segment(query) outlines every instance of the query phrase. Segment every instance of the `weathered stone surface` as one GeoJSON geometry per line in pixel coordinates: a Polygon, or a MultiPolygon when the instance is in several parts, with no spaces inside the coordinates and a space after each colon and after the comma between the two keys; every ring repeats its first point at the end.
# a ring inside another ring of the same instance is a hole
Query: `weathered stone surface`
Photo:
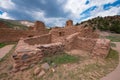
{"type": "Polygon", "coordinates": [[[72,20],[68,20],[67,22],[66,20],[66,27],[74,26],[73,25],[73,21],[72,20]]]}
{"type": "Polygon", "coordinates": [[[8,42],[19,41],[20,38],[22,37],[23,38],[36,36],[46,34],[48,34],[48,31],[45,27],[45,25],[42,21],[40,24],[40,21],[36,21],[38,22],[35,22],[35,26],[31,28],[35,28],[33,30],[29,29],[30,30],[22,30],[10,28],[6,25],[5,24],[0,22],[0,43],[4,42],[8,42]]]}
{"type": "Polygon", "coordinates": [[[43,76],[45,73],[45,71],[43,70],[41,70],[37,77],[39,78],[43,76]]]}
{"type": "Polygon", "coordinates": [[[33,75],[38,75],[40,73],[41,69],[38,67],[36,68],[35,69],[33,73],[35,74],[33,75]]]}
{"type": "Polygon", "coordinates": [[[20,58],[23,60],[25,60],[29,58],[29,55],[27,54],[22,54],[24,55],[20,58]]]}
{"type": "Polygon", "coordinates": [[[106,39],[97,39],[97,41],[95,47],[93,48],[92,55],[95,57],[101,57],[105,58],[108,54],[110,49],[110,40],[106,39]]]}
{"type": "Polygon", "coordinates": [[[50,68],[49,64],[47,63],[45,63],[41,65],[41,68],[47,70],[50,68]]]}

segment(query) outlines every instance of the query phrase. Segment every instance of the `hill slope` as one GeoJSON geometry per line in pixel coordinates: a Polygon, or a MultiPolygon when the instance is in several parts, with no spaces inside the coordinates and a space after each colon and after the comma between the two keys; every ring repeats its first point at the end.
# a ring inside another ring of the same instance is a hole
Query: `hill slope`
{"type": "MultiPolygon", "coordinates": [[[[92,26],[94,28],[101,29],[99,30],[105,31],[109,31],[117,33],[120,33],[120,15],[115,15],[117,16],[112,16],[102,17],[98,17],[91,19],[87,21],[85,21],[81,23],[80,24],[81,25],[86,24],[86,26],[92,26]]],[[[78,23],[75,25],[79,25],[78,23]]]]}
{"type": "Polygon", "coordinates": [[[24,30],[28,29],[28,27],[20,23],[20,21],[14,20],[1,19],[0,18],[0,23],[3,25],[0,25],[0,27],[5,28],[10,28],[17,29],[24,30]]]}

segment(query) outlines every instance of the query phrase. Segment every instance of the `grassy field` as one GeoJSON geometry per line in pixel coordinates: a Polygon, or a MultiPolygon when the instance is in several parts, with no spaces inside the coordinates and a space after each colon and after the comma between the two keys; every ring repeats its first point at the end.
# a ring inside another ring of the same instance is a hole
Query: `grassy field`
{"type": "Polygon", "coordinates": [[[106,38],[111,40],[113,42],[120,42],[120,35],[112,35],[110,36],[106,36],[106,38]]]}
{"type": "Polygon", "coordinates": [[[78,62],[79,61],[79,57],[77,56],[67,55],[69,54],[64,53],[62,54],[53,56],[44,58],[43,61],[44,62],[46,62],[50,64],[50,63],[54,63],[58,65],[60,64],[71,63],[78,62]]]}

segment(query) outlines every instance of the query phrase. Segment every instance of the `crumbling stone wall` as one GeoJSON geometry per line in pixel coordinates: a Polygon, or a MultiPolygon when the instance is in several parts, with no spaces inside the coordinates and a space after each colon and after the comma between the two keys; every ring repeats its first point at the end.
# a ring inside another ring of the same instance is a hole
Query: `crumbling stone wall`
{"type": "Polygon", "coordinates": [[[99,35],[96,30],[94,30],[90,27],[74,26],[72,27],[58,28],[54,28],[50,31],[52,38],[52,42],[56,42],[60,41],[58,42],[64,41],[65,37],[66,37],[73,34],[77,32],[79,33],[79,37],[92,38],[98,38],[99,36],[99,35]]]}
{"type": "Polygon", "coordinates": [[[86,51],[91,52],[94,46],[95,46],[96,40],[95,39],[87,38],[77,37],[75,41],[74,39],[73,45],[74,43],[73,49],[78,49],[86,51]]]}
{"type": "Polygon", "coordinates": [[[65,49],[69,51],[70,50],[78,49],[86,51],[91,52],[93,48],[96,43],[96,39],[87,38],[81,37],[79,37],[79,33],[74,33],[76,34],[73,34],[66,38],[65,45],[65,49]]]}
{"type": "Polygon", "coordinates": [[[110,49],[110,40],[106,39],[97,39],[97,41],[93,49],[92,54],[94,57],[98,56],[96,57],[102,57],[103,58],[107,57],[108,54],[110,49]]]}
{"type": "Polygon", "coordinates": [[[73,34],[66,38],[65,45],[65,50],[69,51],[72,50],[76,49],[80,50],[87,51],[89,52],[91,56],[96,57],[100,57],[104,58],[108,55],[110,48],[110,40],[106,39],[95,39],[89,38],[79,37],[79,33],[74,33],[76,34],[73,34]]]}
{"type": "Polygon", "coordinates": [[[33,45],[37,44],[35,45],[42,44],[47,44],[51,43],[51,34],[44,34],[46,35],[36,36],[29,38],[27,38],[24,40],[26,44],[27,42],[29,45],[33,45]]]}
{"type": "Polygon", "coordinates": [[[8,26],[2,22],[0,20],[0,28],[8,28],[8,26]]]}
{"type": "Polygon", "coordinates": [[[66,20],[66,27],[74,26],[73,25],[73,21],[72,20],[68,20],[67,22],[66,20]]]}
{"type": "MultiPolygon", "coordinates": [[[[0,28],[0,43],[2,43],[2,42],[13,42],[13,41],[18,41],[22,37],[25,38],[25,37],[33,37],[33,36],[37,36],[38,35],[48,34],[48,30],[45,27],[44,23],[42,23],[38,21],[35,24],[34,28],[31,29],[34,29],[35,28],[36,30],[32,30],[30,29],[30,30],[15,30],[10,28],[0,28]],[[38,30],[37,30],[38,29],[38,30]]],[[[1,25],[0,25],[1,26],[1,25]]]]}
{"type": "Polygon", "coordinates": [[[34,25],[34,30],[38,32],[41,31],[45,31],[46,30],[45,25],[42,21],[36,21],[34,25]]]}
{"type": "Polygon", "coordinates": [[[64,50],[64,45],[61,43],[55,43],[40,45],[35,45],[33,46],[32,44],[32,46],[24,42],[24,39],[21,39],[18,44],[16,48],[15,52],[12,57],[13,57],[14,64],[13,68],[14,66],[14,72],[21,70],[23,70],[35,64],[41,60],[42,58],[43,60],[43,57],[56,55],[58,54],[62,54],[64,50]]]}
{"type": "Polygon", "coordinates": [[[79,37],[90,38],[94,39],[99,38],[99,36],[98,32],[91,27],[83,27],[80,32],[79,37]]]}
{"type": "MultiPolygon", "coordinates": [[[[110,41],[106,39],[107,40],[99,39],[98,40],[99,35],[98,35],[97,31],[94,30],[90,27],[72,26],[73,27],[58,28],[54,28],[47,34],[32,37],[32,36],[27,37],[29,38],[23,38],[19,41],[15,51],[15,54],[12,56],[14,60],[14,69],[18,71],[18,70],[22,70],[40,61],[43,57],[57,55],[55,54],[60,54],[65,51],[69,51],[75,49],[87,51],[93,56],[98,57],[96,56],[102,57],[106,57],[107,53],[108,54],[110,47],[110,41]]],[[[38,27],[33,28],[39,31],[36,32],[42,31],[40,30],[44,31],[44,27],[43,29],[44,24],[41,22],[36,22],[36,24],[34,24],[38,27]],[[37,26],[38,24],[39,26],[37,26]],[[41,26],[42,24],[42,28],[41,26]]],[[[36,30],[32,30],[34,31],[36,30]]]]}

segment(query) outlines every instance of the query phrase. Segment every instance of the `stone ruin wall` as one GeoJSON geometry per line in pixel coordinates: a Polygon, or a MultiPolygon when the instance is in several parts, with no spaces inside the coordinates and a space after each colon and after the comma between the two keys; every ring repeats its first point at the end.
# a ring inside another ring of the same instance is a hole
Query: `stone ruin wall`
{"type": "Polygon", "coordinates": [[[99,57],[99,56],[103,58],[107,57],[108,54],[110,50],[110,40],[108,39],[97,39],[96,43],[92,51],[92,55],[95,57],[99,57]]]}
{"type": "Polygon", "coordinates": [[[90,27],[74,26],[70,27],[60,28],[55,28],[54,30],[54,28],[50,31],[52,38],[52,42],[56,42],[61,41],[59,42],[64,41],[65,37],[66,37],[75,33],[79,32],[79,36],[81,37],[90,38],[98,38],[99,37],[99,33],[98,35],[97,31],[95,31],[90,27]]]}
{"type": "Polygon", "coordinates": [[[79,49],[85,51],[92,52],[92,50],[93,48],[96,43],[96,39],[88,38],[80,37],[79,34],[81,33],[75,33],[71,35],[66,38],[65,45],[65,49],[68,51],[76,49],[79,49]]]}
{"type": "Polygon", "coordinates": [[[96,57],[100,57],[104,58],[108,55],[110,48],[110,40],[106,39],[96,39],[98,38],[94,39],[90,38],[79,37],[79,33],[74,33],[76,34],[73,34],[66,38],[65,45],[65,50],[70,51],[75,49],[78,50],[88,51],[89,52],[91,56],[96,57]]]}
{"type": "Polygon", "coordinates": [[[73,26],[73,21],[72,20],[68,20],[67,22],[66,20],[66,27],[70,27],[73,26]]]}
{"type": "Polygon", "coordinates": [[[12,71],[16,72],[22,70],[23,70],[30,67],[30,66],[34,65],[39,62],[43,59],[43,57],[51,56],[59,54],[62,54],[64,50],[64,46],[63,44],[59,42],[57,43],[43,44],[34,45],[30,45],[27,43],[25,43],[25,39],[21,39],[18,44],[15,50],[15,52],[12,57],[13,57],[14,65],[13,64],[14,70],[12,71]]]}
{"type": "Polygon", "coordinates": [[[91,28],[84,27],[80,27],[72,26],[74,27],[57,28],[52,29],[49,33],[44,35],[31,37],[27,38],[24,38],[19,41],[15,51],[15,54],[12,56],[14,60],[14,67],[15,71],[22,70],[23,70],[28,67],[40,61],[43,57],[57,55],[55,54],[60,54],[64,52],[65,51],[69,51],[75,49],[87,51],[89,52],[91,56],[96,57],[103,57],[103,59],[107,55],[110,48],[110,41],[106,39],[98,39],[99,36],[98,33],[91,28]]]}
{"type": "MultiPolygon", "coordinates": [[[[25,37],[32,37],[32,36],[37,36],[37,35],[47,34],[48,33],[48,30],[47,29],[45,29],[45,25],[43,25],[43,22],[40,22],[38,23],[38,21],[35,23],[35,26],[34,26],[33,30],[30,29],[30,30],[14,30],[15,29],[7,28],[3,26],[3,27],[0,28],[0,43],[2,43],[2,42],[14,42],[14,41],[18,41],[21,37],[25,38],[25,37]],[[37,28],[40,28],[37,31],[36,30],[34,30],[34,28],[38,27],[37,28]],[[4,28],[3,27],[4,27],[4,28]]],[[[1,27],[2,25],[0,25],[1,27]]],[[[5,24],[4,25],[5,25],[5,24]]]]}
{"type": "Polygon", "coordinates": [[[30,37],[32,38],[26,38],[24,41],[24,42],[29,44],[30,45],[34,45],[43,44],[47,44],[51,43],[51,34],[43,34],[45,35],[30,37]]]}

